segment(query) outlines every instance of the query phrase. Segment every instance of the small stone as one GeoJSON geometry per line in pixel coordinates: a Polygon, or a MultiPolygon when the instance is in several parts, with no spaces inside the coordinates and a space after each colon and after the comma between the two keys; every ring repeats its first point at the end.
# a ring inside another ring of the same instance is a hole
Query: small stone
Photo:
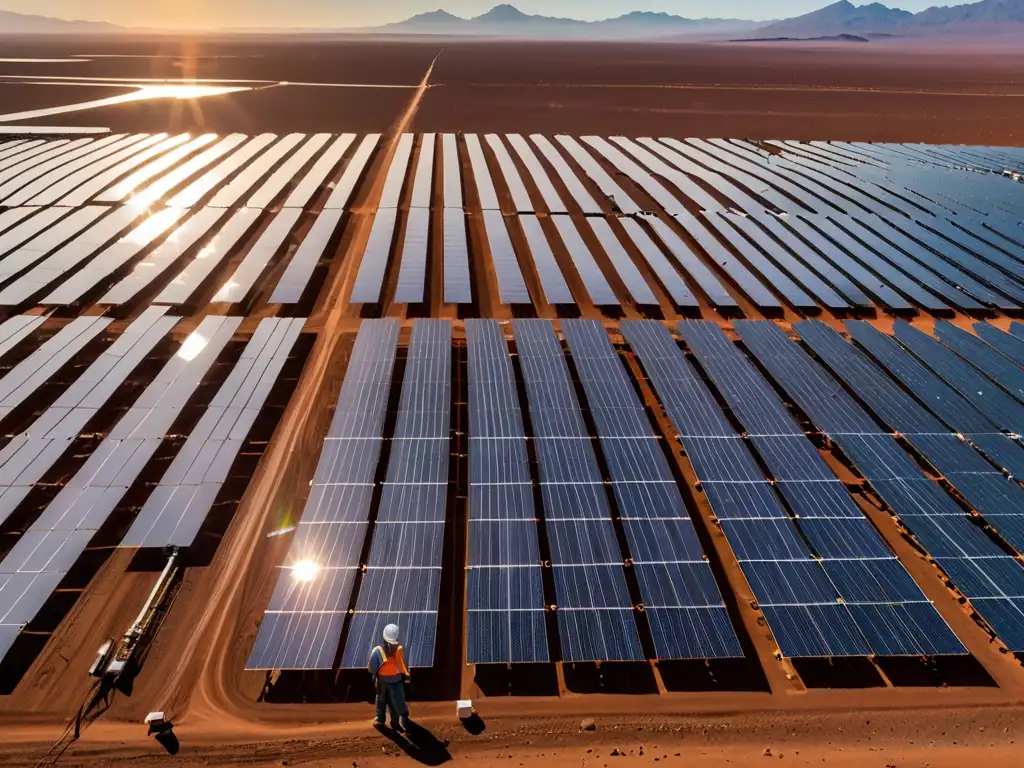
{"type": "Polygon", "coordinates": [[[766,757],[770,757],[772,756],[772,752],[770,748],[765,748],[763,752],[763,756],[766,757]]]}
{"type": "Polygon", "coordinates": [[[610,755],[614,757],[617,756],[621,756],[622,753],[620,752],[618,748],[613,748],[611,752],[610,751],[610,755]]]}
{"type": "Polygon", "coordinates": [[[583,731],[596,731],[596,724],[595,719],[589,718],[585,719],[581,722],[580,729],[583,731]]]}

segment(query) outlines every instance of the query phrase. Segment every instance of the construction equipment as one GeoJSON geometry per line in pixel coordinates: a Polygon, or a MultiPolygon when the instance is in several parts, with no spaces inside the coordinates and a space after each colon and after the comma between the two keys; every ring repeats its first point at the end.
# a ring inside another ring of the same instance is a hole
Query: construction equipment
{"type": "Polygon", "coordinates": [[[116,652],[106,665],[104,676],[111,678],[114,683],[134,659],[165,612],[179,573],[179,549],[170,548],[168,560],[140,613],[131,626],[125,631],[116,652]]]}

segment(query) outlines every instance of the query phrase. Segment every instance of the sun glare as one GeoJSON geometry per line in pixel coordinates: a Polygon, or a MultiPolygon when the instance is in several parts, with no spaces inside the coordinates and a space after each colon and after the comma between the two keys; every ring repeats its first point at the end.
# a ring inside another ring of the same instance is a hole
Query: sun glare
{"type": "Polygon", "coordinates": [[[193,332],[185,340],[178,351],[177,356],[187,361],[190,361],[196,358],[208,344],[208,340],[204,336],[197,332],[193,332]]]}
{"type": "Polygon", "coordinates": [[[320,565],[314,561],[307,559],[296,562],[291,569],[293,578],[299,582],[308,582],[313,580],[318,574],[320,570],[320,565]]]}

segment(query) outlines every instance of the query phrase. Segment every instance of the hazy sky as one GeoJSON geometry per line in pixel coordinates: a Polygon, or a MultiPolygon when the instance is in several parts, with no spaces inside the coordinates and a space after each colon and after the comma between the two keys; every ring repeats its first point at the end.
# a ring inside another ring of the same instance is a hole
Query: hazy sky
{"type": "MultiPolygon", "coordinates": [[[[75,19],[100,20],[129,25],[189,27],[278,25],[283,26],[346,26],[371,25],[401,20],[411,15],[441,7],[460,16],[476,15],[495,5],[499,0],[318,0],[85,0],[0,0],[0,9],[75,19]]],[[[511,0],[523,12],[586,19],[601,19],[635,10],[663,11],[690,17],[729,17],[759,20],[800,15],[827,4],[832,0],[777,0],[773,2],[758,0],[511,0]]],[[[893,4],[914,12],[936,4],[934,0],[900,1],[893,4]]]]}

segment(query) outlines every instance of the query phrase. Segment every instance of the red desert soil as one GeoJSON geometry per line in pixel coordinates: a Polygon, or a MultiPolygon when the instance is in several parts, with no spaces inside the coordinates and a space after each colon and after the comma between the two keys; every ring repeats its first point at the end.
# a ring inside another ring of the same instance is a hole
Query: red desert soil
{"type": "MultiPolygon", "coordinates": [[[[71,65],[0,64],[1,75],[254,80],[257,91],[204,100],[198,109],[185,110],[161,105],[132,105],[62,115],[62,125],[108,125],[113,131],[384,131],[399,118],[409,94],[392,86],[414,87],[437,55],[430,88],[410,129],[425,131],[603,134],[892,141],[1021,145],[1024,137],[1019,116],[1024,106],[1024,55],[1011,48],[974,45],[939,47],[891,42],[862,45],[565,43],[508,41],[479,42],[426,37],[407,40],[336,38],[302,40],[269,37],[258,39],[209,39],[178,41],[165,38],[9,41],[4,55],[58,58],[82,53],[117,55],[71,65]],[[299,83],[333,83],[374,87],[310,87],[299,83]]],[[[4,107],[21,109],[15,98],[4,107]]]]}

